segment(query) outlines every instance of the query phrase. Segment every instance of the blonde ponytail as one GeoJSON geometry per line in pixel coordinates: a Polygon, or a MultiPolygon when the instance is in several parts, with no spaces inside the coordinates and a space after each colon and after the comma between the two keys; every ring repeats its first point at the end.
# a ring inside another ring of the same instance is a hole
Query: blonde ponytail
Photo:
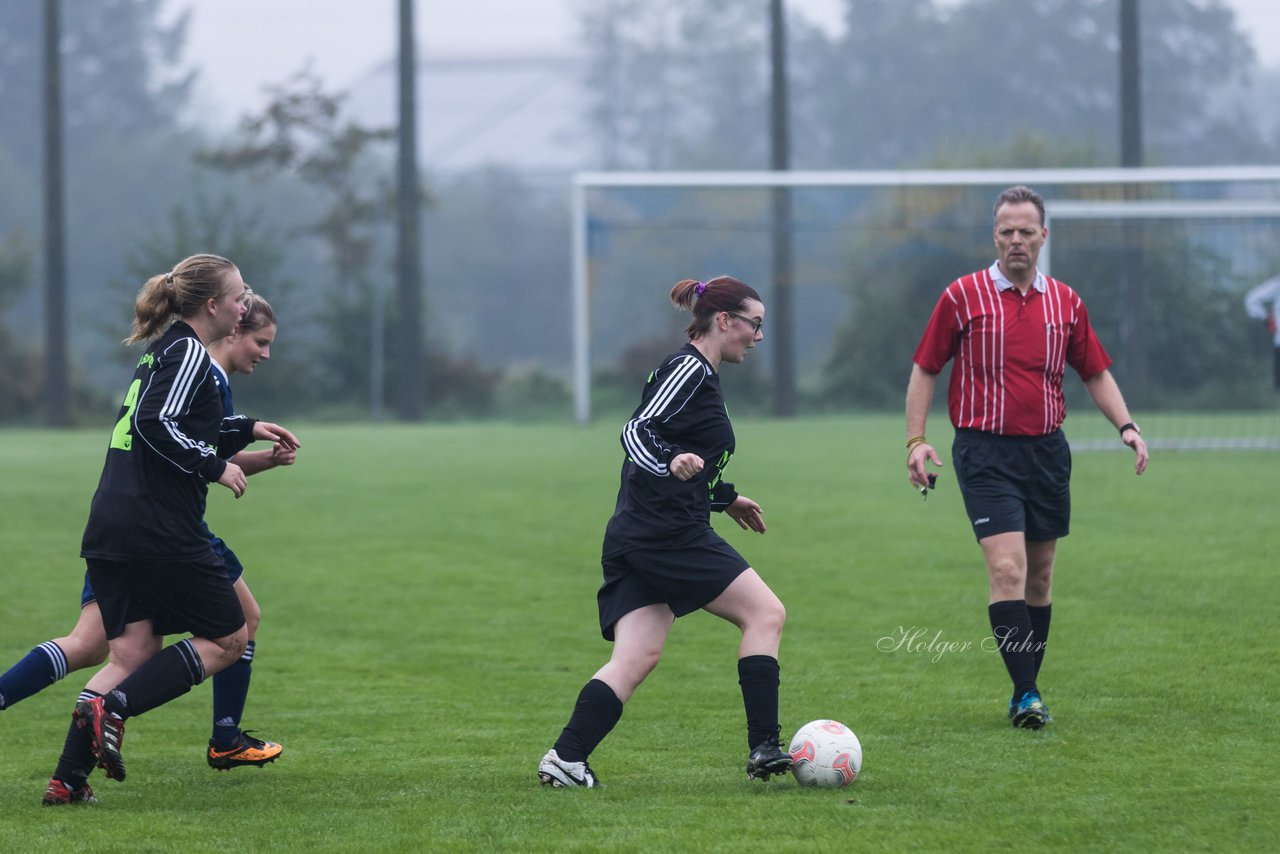
{"type": "Polygon", "coordinates": [[[196,254],[178,263],[170,272],[150,277],[139,291],[135,303],[135,316],[131,335],[123,341],[129,344],[153,339],[163,333],[175,316],[184,318],[193,316],[209,299],[217,299],[222,295],[228,275],[236,269],[235,265],[224,257],[210,254],[196,254]]]}

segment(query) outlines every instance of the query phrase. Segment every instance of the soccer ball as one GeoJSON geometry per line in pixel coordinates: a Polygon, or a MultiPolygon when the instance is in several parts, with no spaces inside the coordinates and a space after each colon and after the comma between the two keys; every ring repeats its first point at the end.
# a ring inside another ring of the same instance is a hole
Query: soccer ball
{"type": "Polygon", "coordinates": [[[791,741],[789,751],[794,763],[791,771],[801,786],[832,788],[842,788],[853,782],[859,774],[862,762],[862,748],[856,735],[841,722],[830,720],[815,720],[800,728],[791,741]]]}

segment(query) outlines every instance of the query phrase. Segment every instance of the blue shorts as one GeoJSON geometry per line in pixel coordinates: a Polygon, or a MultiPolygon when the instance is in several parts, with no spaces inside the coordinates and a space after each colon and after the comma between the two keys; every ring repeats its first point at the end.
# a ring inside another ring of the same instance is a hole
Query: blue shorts
{"type": "Polygon", "coordinates": [[[232,585],[243,576],[244,568],[236,555],[225,542],[215,535],[210,534],[213,551],[225,562],[227,576],[232,585]]]}
{"type": "MultiPolygon", "coordinates": [[[[243,575],[244,569],[238,558],[225,542],[211,533],[206,524],[205,529],[215,554],[222,559],[228,579],[233,585],[243,575]]],[[[97,599],[92,587],[88,571],[86,570],[81,598],[81,609],[97,599]]]]}
{"type": "Polygon", "coordinates": [[[84,582],[81,599],[81,609],[97,599],[96,598],[90,580],[88,571],[86,570],[84,578],[84,582]]]}

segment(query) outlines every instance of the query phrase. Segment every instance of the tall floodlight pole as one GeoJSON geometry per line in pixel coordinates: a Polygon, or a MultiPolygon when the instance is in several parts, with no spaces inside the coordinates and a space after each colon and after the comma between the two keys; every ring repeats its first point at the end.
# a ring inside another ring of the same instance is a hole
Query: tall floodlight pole
{"type": "Polygon", "coordinates": [[[1142,116],[1138,0],[1120,0],[1120,73],[1121,139],[1120,144],[1121,166],[1127,168],[1143,166],[1142,139],[1142,116]]]}
{"type": "Polygon", "coordinates": [[[66,318],[65,220],[64,214],[62,116],[59,0],[44,0],[44,215],[45,271],[44,305],[45,309],[44,404],[46,423],[51,426],[66,426],[70,424],[66,318]]]}
{"type": "Polygon", "coordinates": [[[396,396],[397,413],[402,420],[417,421],[423,418],[425,390],[425,362],[423,353],[420,207],[416,139],[416,59],[413,20],[414,0],[399,0],[399,47],[398,76],[399,80],[397,206],[397,296],[398,319],[395,346],[399,379],[396,396]]]}
{"type": "MultiPolygon", "coordinates": [[[[1125,387],[1135,402],[1141,403],[1146,395],[1148,370],[1143,331],[1145,308],[1145,258],[1139,239],[1139,224],[1126,220],[1121,225],[1122,245],[1126,254],[1122,269],[1123,281],[1124,311],[1120,327],[1124,355],[1125,387]]],[[[1119,0],[1120,58],[1120,161],[1123,168],[1140,168],[1143,164],[1139,0],[1119,0]]],[[[1137,198],[1137,185],[1126,185],[1125,196],[1129,199],[1137,198]]]]}
{"type": "MultiPolygon", "coordinates": [[[[773,271],[774,287],[769,311],[773,330],[774,372],[774,413],[780,416],[791,416],[795,410],[795,371],[793,321],[793,254],[791,225],[792,215],[790,188],[780,185],[772,189],[773,271]]],[[[770,116],[771,170],[784,171],[789,169],[789,128],[785,20],[783,0],[770,0],[771,86],[770,116]]]]}

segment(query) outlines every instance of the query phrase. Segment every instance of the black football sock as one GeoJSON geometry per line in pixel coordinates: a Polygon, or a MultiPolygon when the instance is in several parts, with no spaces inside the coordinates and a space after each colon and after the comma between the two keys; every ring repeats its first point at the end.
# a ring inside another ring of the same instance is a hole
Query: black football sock
{"type": "Polygon", "coordinates": [[[190,639],[186,639],[162,649],[105,695],[104,708],[122,719],[142,714],[184,694],[204,679],[204,667],[190,639]]]}
{"type": "Polygon", "coordinates": [[[753,749],[768,739],[777,737],[779,729],[778,716],[780,669],[776,658],[765,655],[754,655],[738,659],[739,682],[741,689],[746,713],[748,737],[748,749],[753,749]]]}
{"type": "Polygon", "coordinates": [[[1035,639],[1031,635],[1031,619],[1024,599],[999,601],[989,605],[989,617],[992,630],[1013,685],[1015,701],[1021,698],[1025,693],[1036,690],[1034,648],[1035,639]]]}
{"type": "Polygon", "coordinates": [[[1033,648],[1034,652],[1035,674],[1037,680],[1046,651],[1051,619],[1051,604],[1043,606],[1026,606],[1030,619],[1034,643],[1033,648]]]}
{"type": "MultiPolygon", "coordinates": [[[[52,776],[65,784],[72,789],[78,789],[83,787],[96,764],[92,749],[91,734],[88,727],[80,728],[73,717],[64,745],[63,751],[52,776]]],[[[78,700],[88,700],[101,696],[95,692],[86,689],[80,693],[78,700]]]]}
{"type": "Polygon", "coordinates": [[[593,678],[581,690],[571,717],[554,746],[558,757],[567,762],[583,762],[613,728],[622,716],[623,705],[612,689],[602,681],[593,678]]]}

